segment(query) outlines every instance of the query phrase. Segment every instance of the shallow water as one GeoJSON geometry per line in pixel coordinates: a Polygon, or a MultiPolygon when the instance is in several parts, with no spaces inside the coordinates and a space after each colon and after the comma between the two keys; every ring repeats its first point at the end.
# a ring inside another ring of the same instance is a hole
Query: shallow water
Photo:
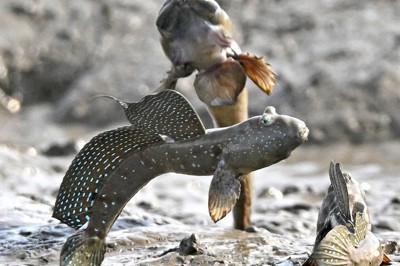
{"type": "MultiPolygon", "coordinates": [[[[343,164],[343,170],[351,173],[367,191],[367,199],[374,230],[384,243],[391,241],[400,242],[400,185],[398,181],[400,169],[399,158],[400,142],[359,146],[337,145],[330,147],[305,146],[295,150],[289,159],[255,173],[254,200],[252,221],[259,230],[255,233],[247,233],[231,229],[232,219],[230,215],[215,225],[208,216],[207,195],[211,177],[198,177],[170,174],[163,175],[152,181],[135,196],[121,214],[107,240],[109,248],[103,265],[135,265],[184,264],[269,265],[289,257],[300,262],[305,260],[312,248],[319,205],[329,184],[327,172],[330,160],[335,159],[343,164]],[[205,254],[184,256],[171,252],[161,256],[165,251],[178,246],[181,240],[193,233],[198,234],[201,246],[207,250],[205,254]]],[[[62,157],[44,157],[38,150],[14,145],[0,145],[0,177],[2,184],[0,191],[0,265],[57,265],[62,244],[74,231],[51,217],[56,192],[73,155],[62,157]]],[[[399,262],[399,248],[397,244],[390,255],[399,262]]]]}

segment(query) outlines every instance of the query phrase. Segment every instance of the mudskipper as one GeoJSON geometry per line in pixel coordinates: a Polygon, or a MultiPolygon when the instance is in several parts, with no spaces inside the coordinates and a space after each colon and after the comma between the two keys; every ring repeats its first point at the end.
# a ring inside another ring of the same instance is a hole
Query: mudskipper
{"type": "MultiPolygon", "coordinates": [[[[231,20],[225,11],[213,0],[166,0],[160,10],[156,23],[161,36],[161,45],[172,66],[166,79],[162,80],[161,89],[174,89],[178,79],[196,73],[194,87],[198,96],[207,106],[216,124],[221,127],[226,127],[242,122],[248,118],[248,91],[245,85],[247,76],[262,90],[267,94],[271,93],[275,84],[275,74],[269,64],[265,62],[263,58],[249,53],[243,53],[234,38],[233,26],[231,20]]],[[[240,180],[242,190],[239,198],[233,210],[234,228],[251,232],[255,230],[250,220],[252,200],[252,188],[253,178],[250,172],[240,180]]]]}
{"type": "Polygon", "coordinates": [[[209,213],[215,222],[223,218],[235,204],[240,193],[240,178],[249,172],[269,166],[289,157],[292,151],[307,140],[309,131],[304,122],[293,117],[277,114],[274,107],[267,107],[263,114],[249,119],[239,124],[225,128],[205,130],[197,114],[188,101],[180,94],[173,90],[165,90],[157,94],[147,96],[137,103],[127,103],[119,101],[132,125],[101,133],[88,142],[74,159],[64,178],[57,196],[53,217],[76,229],[88,222],[87,229],[70,237],[64,245],[61,254],[61,265],[100,265],[104,257],[106,244],[105,239],[113,224],[128,201],[144,186],[152,179],[164,173],[171,172],[202,176],[213,175],[209,191],[209,213]]]}
{"type": "Polygon", "coordinates": [[[347,173],[342,173],[339,163],[331,162],[329,172],[331,183],[326,197],[323,202],[319,213],[317,227],[317,235],[313,252],[310,257],[303,265],[308,266],[348,265],[349,266],[377,266],[391,261],[383,251],[379,240],[371,231],[370,219],[367,206],[365,200],[364,192],[357,181],[347,173]]]}
{"type": "Polygon", "coordinates": [[[194,85],[199,98],[208,105],[217,106],[235,103],[238,96],[244,88],[247,76],[261,89],[266,93],[270,94],[275,83],[275,73],[262,57],[242,52],[239,46],[232,37],[232,23],[226,12],[213,0],[166,0],[161,9],[156,24],[161,35],[161,44],[165,53],[172,63],[172,67],[168,77],[164,82],[163,87],[169,89],[173,89],[178,78],[189,76],[193,71],[198,71],[194,85]]]}

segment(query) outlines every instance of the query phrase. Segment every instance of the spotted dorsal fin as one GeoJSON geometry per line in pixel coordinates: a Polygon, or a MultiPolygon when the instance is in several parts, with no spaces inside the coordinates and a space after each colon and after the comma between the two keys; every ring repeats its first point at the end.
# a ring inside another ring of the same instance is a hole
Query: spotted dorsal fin
{"type": "Polygon", "coordinates": [[[350,212],[349,202],[349,198],[347,186],[342,172],[340,168],[340,163],[331,162],[329,171],[329,175],[332,187],[336,198],[336,202],[339,209],[340,213],[343,218],[345,223],[352,221],[352,218],[350,212]]]}
{"type": "Polygon", "coordinates": [[[165,135],[176,141],[188,139],[205,134],[205,129],[197,113],[183,95],[173,90],[164,90],[158,93],[146,96],[136,103],[129,103],[118,100],[124,109],[127,117],[134,127],[149,132],[157,134],[165,135]]]}
{"type": "Polygon", "coordinates": [[[74,228],[79,228],[90,219],[91,209],[96,199],[99,192],[107,179],[121,163],[125,159],[137,152],[151,145],[164,142],[163,138],[157,134],[153,134],[128,126],[101,133],[92,139],[81,149],[71,164],[65,175],[59,190],[56,201],[53,216],[62,222],[74,228]]]}

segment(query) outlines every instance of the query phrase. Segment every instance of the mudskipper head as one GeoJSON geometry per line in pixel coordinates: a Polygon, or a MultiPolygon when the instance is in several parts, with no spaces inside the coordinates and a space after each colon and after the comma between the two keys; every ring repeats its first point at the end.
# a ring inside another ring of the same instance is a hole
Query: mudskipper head
{"type": "Polygon", "coordinates": [[[259,119],[259,126],[263,140],[263,146],[259,148],[265,152],[265,156],[270,160],[277,159],[274,163],[290,156],[291,152],[301,144],[307,141],[308,139],[309,130],[304,122],[296,118],[290,116],[277,114],[276,109],[269,105],[265,110],[263,114],[259,119]]]}
{"type": "Polygon", "coordinates": [[[235,135],[231,137],[231,142],[228,153],[225,157],[233,162],[236,168],[242,173],[246,173],[269,166],[289,157],[292,151],[307,140],[309,131],[304,122],[296,118],[289,116],[277,114],[274,107],[270,106],[265,109],[263,115],[251,118],[241,124],[237,125],[237,130],[232,130],[235,135]]]}

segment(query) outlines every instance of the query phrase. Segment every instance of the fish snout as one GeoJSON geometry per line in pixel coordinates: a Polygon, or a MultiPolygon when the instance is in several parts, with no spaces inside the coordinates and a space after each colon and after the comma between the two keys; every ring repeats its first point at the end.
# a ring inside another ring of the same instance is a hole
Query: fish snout
{"type": "Polygon", "coordinates": [[[303,121],[304,126],[300,128],[298,136],[299,136],[299,138],[302,142],[306,142],[308,140],[309,130],[307,126],[306,126],[304,122],[303,121]]]}
{"type": "Polygon", "coordinates": [[[305,123],[303,121],[293,117],[288,117],[289,120],[290,118],[290,126],[292,129],[292,136],[296,138],[302,143],[306,142],[308,140],[309,130],[305,123]]]}

